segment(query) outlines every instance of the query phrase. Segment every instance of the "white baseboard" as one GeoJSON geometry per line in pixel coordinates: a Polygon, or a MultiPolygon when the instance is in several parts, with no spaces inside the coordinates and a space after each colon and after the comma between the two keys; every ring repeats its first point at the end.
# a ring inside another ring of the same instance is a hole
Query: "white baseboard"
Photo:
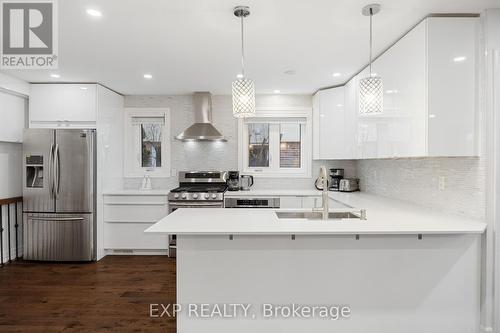
{"type": "Polygon", "coordinates": [[[168,250],[166,249],[151,250],[135,249],[105,249],[104,251],[105,255],[168,255],[168,250]]]}

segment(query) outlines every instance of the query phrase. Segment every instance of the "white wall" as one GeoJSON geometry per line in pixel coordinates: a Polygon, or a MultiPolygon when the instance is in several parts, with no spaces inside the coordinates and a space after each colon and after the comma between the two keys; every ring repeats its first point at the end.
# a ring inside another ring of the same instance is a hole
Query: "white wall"
{"type": "MultiPolygon", "coordinates": [[[[176,172],[186,170],[238,170],[237,142],[238,138],[237,131],[237,122],[232,113],[232,101],[231,96],[223,95],[214,95],[213,100],[213,122],[216,128],[229,140],[225,143],[217,142],[186,142],[172,141],[172,171],[173,177],[168,178],[152,179],[153,187],[169,189],[176,187],[178,182],[176,172]]],[[[177,135],[193,123],[194,117],[192,95],[179,95],[175,96],[125,96],[125,107],[170,107],[172,126],[172,135],[177,135]]],[[[348,175],[353,175],[355,169],[353,161],[343,161],[339,163],[328,161],[314,161],[313,166],[312,178],[303,178],[255,179],[255,188],[308,188],[313,188],[320,164],[325,164],[329,167],[345,167],[348,175]]],[[[257,107],[312,107],[312,97],[308,95],[261,95],[256,98],[257,107]]],[[[126,178],[124,184],[125,188],[139,188],[142,179],[137,178],[126,178]]]]}
{"type": "Polygon", "coordinates": [[[22,174],[22,144],[13,143],[0,142],[0,199],[11,197],[22,196],[22,184],[21,180],[22,174]]]}

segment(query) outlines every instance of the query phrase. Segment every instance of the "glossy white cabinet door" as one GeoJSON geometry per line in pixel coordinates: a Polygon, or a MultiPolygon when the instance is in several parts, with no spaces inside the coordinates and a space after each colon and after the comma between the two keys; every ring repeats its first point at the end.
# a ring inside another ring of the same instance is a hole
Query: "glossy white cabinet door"
{"type": "Polygon", "coordinates": [[[53,85],[45,84],[32,84],[30,90],[29,117],[29,122],[46,122],[63,121],[63,100],[62,96],[59,92],[62,86],[58,84],[53,85]]]}
{"type": "Polygon", "coordinates": [[[320,91],[319,94],[319,116],[316,127],[319,142],[316,155],[318,159],[351,159],[354,157],[350,154],[353,140],[352,134],[354,130],[348,130],[348,128],[353,128],[353,124],[346,125],[347,121],[345,103],[345,87],[339,87],[320,91]]]}
{"type": "Polygon", "coordinates": [[[377,128],[371,130],[376,133],[377,141],[376,150],[370,153],[370,157],[386,158],[391,157],[402,157],[425,156],[426,152],[426,46],[426,23],[421,23],[376,60],[373,65],[373,72],[382,77],[384,89],[383,101],[384,105],[382,114],[364,116],[367,123],[377,128]]]}
{"type": "Polygon", "coordinates": [[[97,88],[95,84],[67,84],[61,86],[59,93],[62,94],[63,102],[63,113],[64,121],[75,122],[96,122],[96,110],[97,106],[96,89],[97,88]]]}
{"type": "Polygon", "coordinates": [[[479,18],[427,18],[428,28],[428,98],[428,156],[472,156],[478,154],[477,144],[479,140],[477,104],[476,93],[477,80],[475,74],[478,48],[476,44],[479,18]]]}
{"type": "Polygon", "coordinates": [[[18,143],[23,141],[23,131],[25,127],[25,120],[28,101],[25,98],[0,91],[0,142],[14,142],[18,143]]]}
{"type": "Polygon", "coordinates": [[[95,127],[97,114],[97,85],[93,84],[31,84],[30,105],[30,127],[35,128],[58,128],[63,127],[86,128],[91,128],[95,127]]]}
{"type": "Polygon", "coordinates": [[[344,93],[344,106],[345,110],[344,127],[345,134],[344,141],[344,150],[345,158],[350,159],[355,159],[359,157],[358,148],[358,140],[356,128],[357,128],[358,108],[358,82],[356,78],[352,78],[345,86],[344,93]]]}
{"type": "Polygon", "coordinates": [[[313,150],[312,157],[313,155],[313,160],[317,160],[320,159],[320,126],[319,128],[320,120],[320,107],[319,103],[320,97],[320,92],[317,92],[317,93],[313,95],[313,115],[312,119],[313,123],[313,150]]]}
{"type": "Polygon", "coordinates": [[[324,159],[340,159],[345,158],[344,150],[345,130],[344,132],[345,114],[344,87],[339,87],[326,90],[320,91],[320,156],[324,159]]]}

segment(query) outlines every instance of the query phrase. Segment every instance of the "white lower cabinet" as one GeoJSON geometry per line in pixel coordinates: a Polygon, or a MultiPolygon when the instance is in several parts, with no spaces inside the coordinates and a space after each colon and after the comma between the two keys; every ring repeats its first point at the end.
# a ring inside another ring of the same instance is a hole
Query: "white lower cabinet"
{"type": "Polygon", "coordinates": [[[293,209],[302,207],[302,197],[296,196],[281,196],[280,199],[280,208],[291,208],[293,209]]]}
{"type": "Polygon", "coordinates": [[[168,214],[167,195],[105,195],[104,200],[104,248],[108,251],[119,250],[116,252],[129,251],[158,251],[165,254],[168,247],[168,240],[166,235],[145,235],[144,230],[160,220],[168,214]]]}
{"type": "Polygon", "coordinates": [[[306,196],[302,198],[302,208],[314,208],[321,207],[322,203],[322,198],[319,196],[306,196]]]}
{"type": "Polygon", "coordinates": [[[321,196],[280,196],[280,209],[289,209],[310,208],[321,207],[321,196]]]}

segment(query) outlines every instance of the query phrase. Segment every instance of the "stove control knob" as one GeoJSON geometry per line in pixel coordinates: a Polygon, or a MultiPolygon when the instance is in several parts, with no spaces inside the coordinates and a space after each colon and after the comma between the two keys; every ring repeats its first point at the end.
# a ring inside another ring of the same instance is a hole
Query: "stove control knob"
{"type": "Polygon", "coordinates": [[[212,199],[216,199],[217,198],[217,194],[213,193],[212,195],[212,199]]]}
{"type": "Polygon", "coordinates": [[[208,193],[207,192],[204,196],[205,199],[209,199],[209,197],[210,197],[208,193]]]}
{"type": "Polygon", "coordinates": [[[187,198],[187,194],[185,193],[183,194],[182,195],[182,199],[186,199],[187,198]]]}
{"type": "Polygon", "coordinates": [[[197,199],[198,198],[198,194],[194,193],[196,194],[193,194],[192,198],[193,196],[193,199],[197,199]]]}
{"type": "Polygon", "coordinates": [[[179,198],[179,194],[177,193],[175,193],[174,196],[175,199],[178,199],[179,198]]]}

